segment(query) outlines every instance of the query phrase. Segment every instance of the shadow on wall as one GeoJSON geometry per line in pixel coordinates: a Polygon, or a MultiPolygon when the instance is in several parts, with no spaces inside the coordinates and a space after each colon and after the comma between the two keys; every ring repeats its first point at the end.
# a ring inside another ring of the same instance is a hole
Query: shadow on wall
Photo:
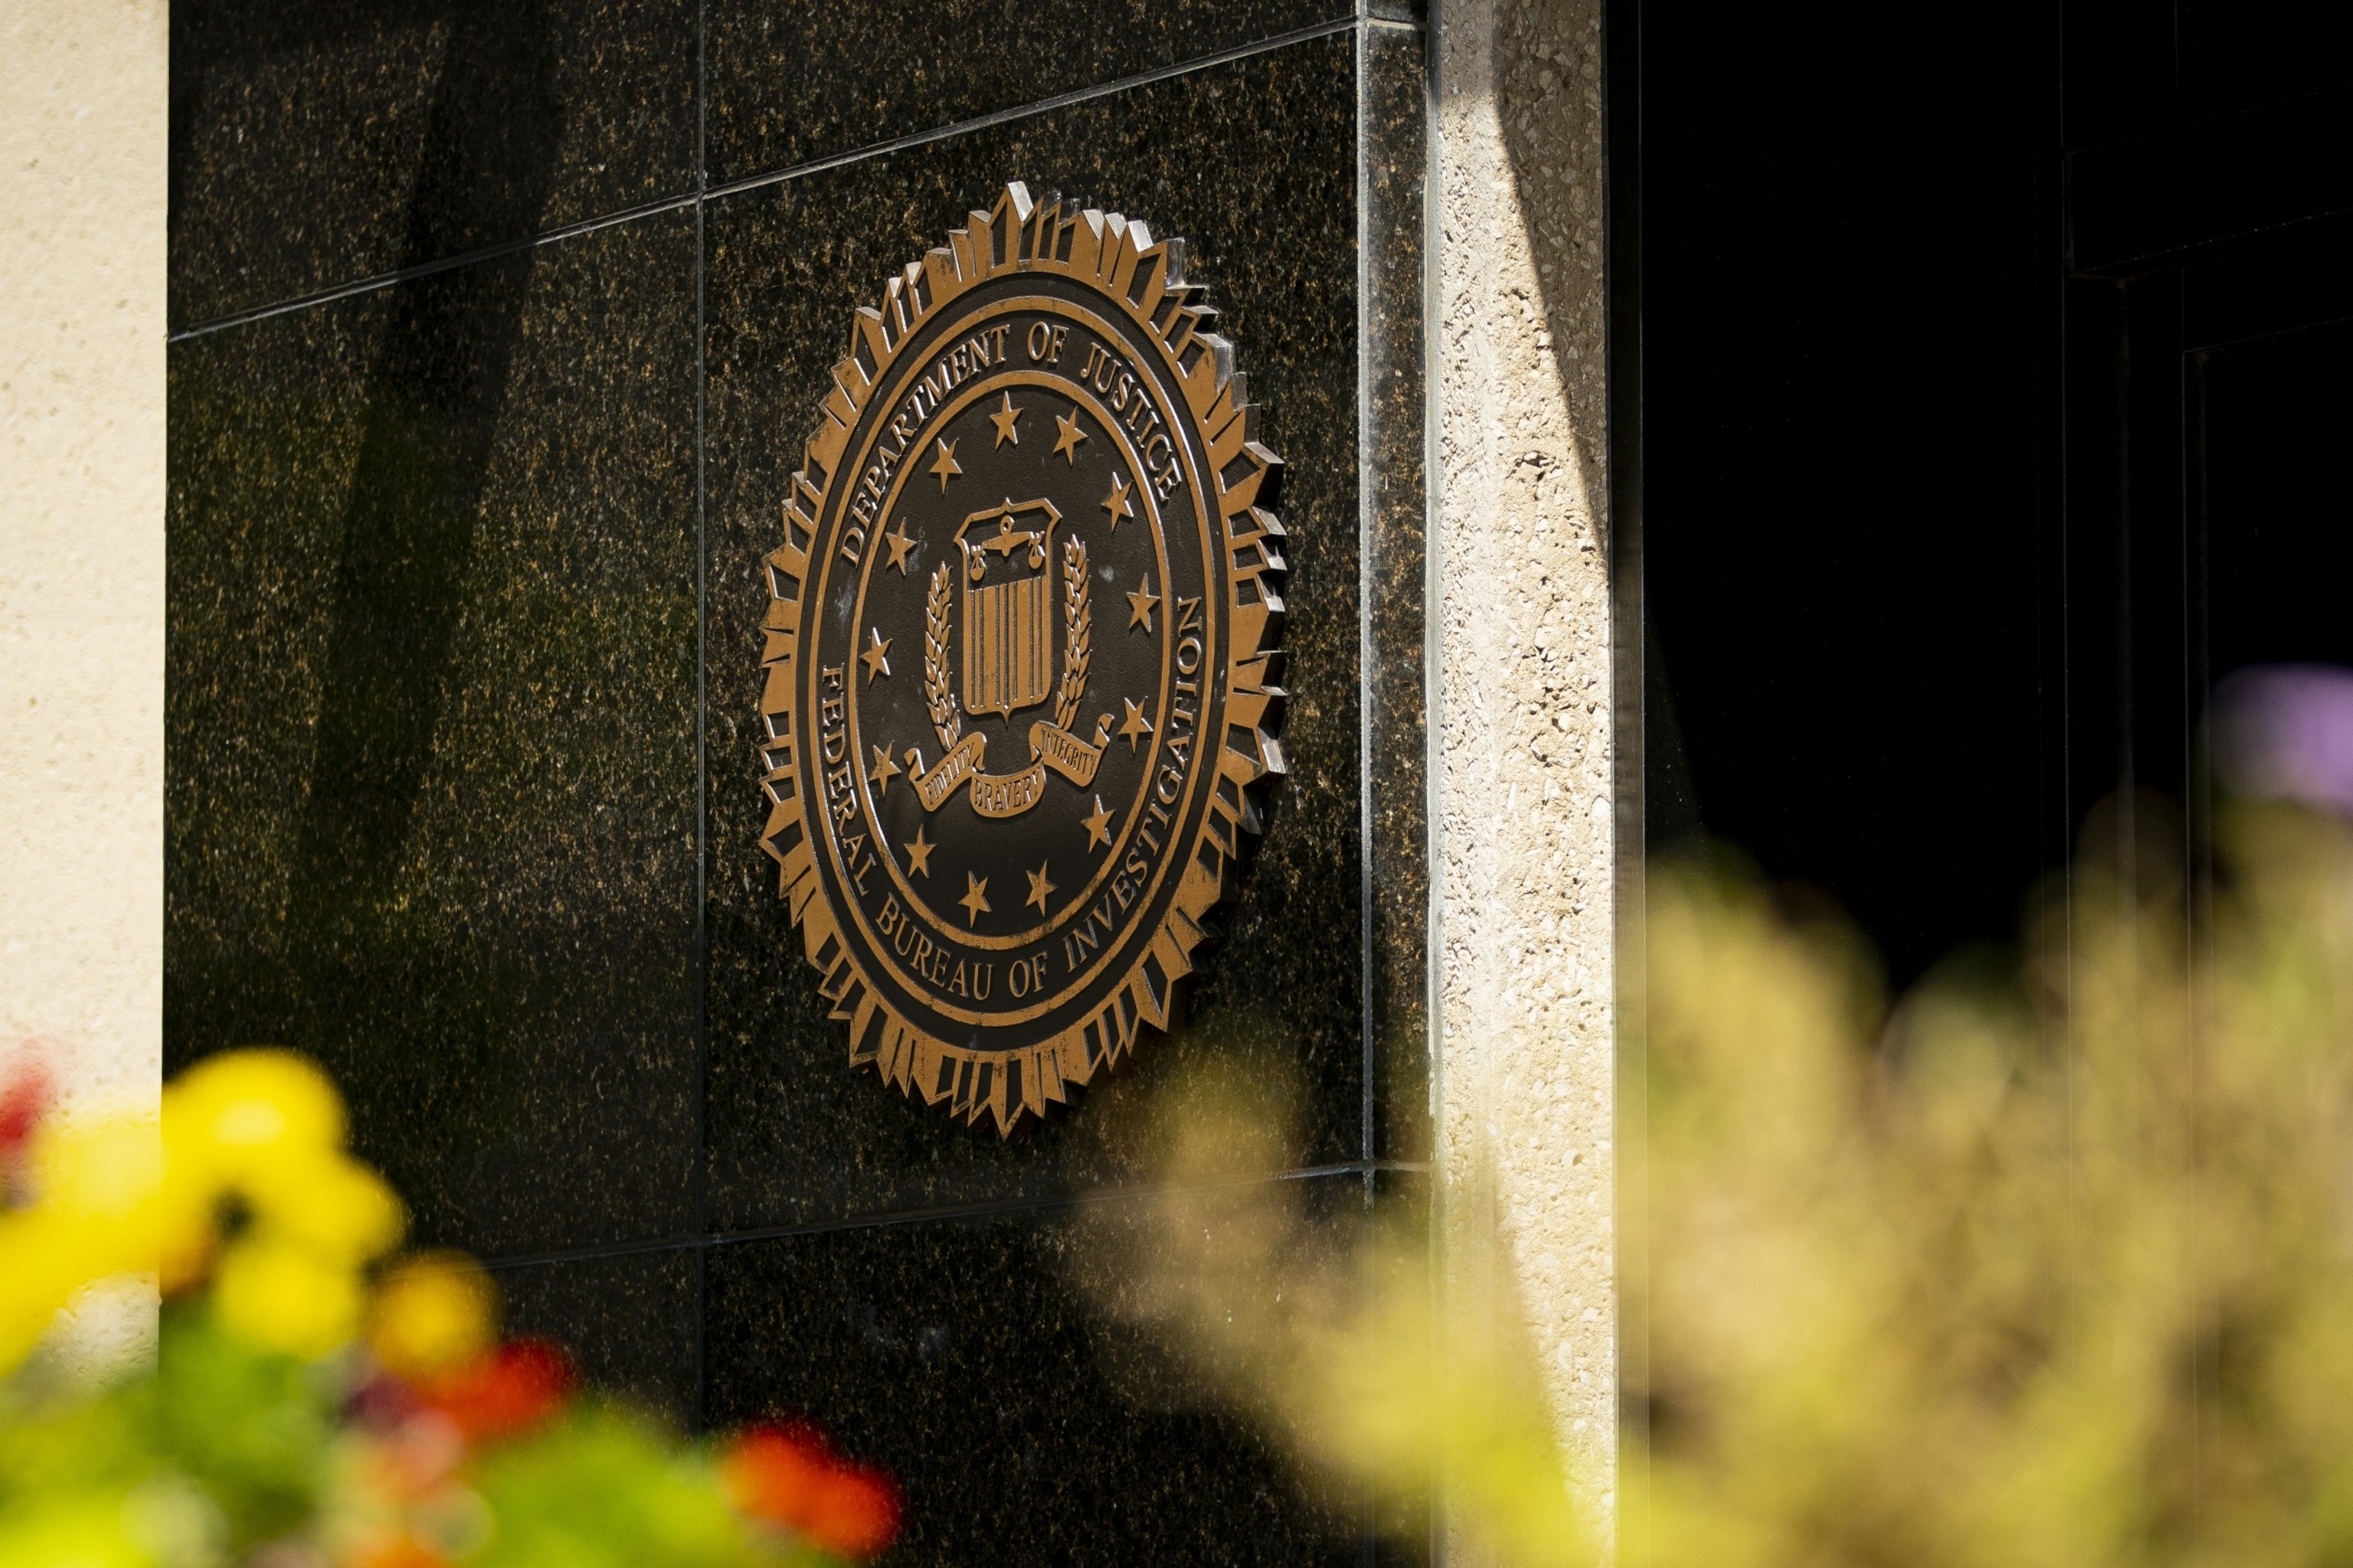
{"type": "MultiPolygon", "coordinates": [[[[454,809],[436,763],[456,727],[492,726],[509,753],[547,742],[485,710],[516,699],[468,689],[462,645],[503,637],[513,682],[576,656],[582,618],[605,613],[612,566],[569,557],[586,547],[528,538],[493,493],[514,485],[507,466],[565,463],[516,438],[515,400],[545,394],[523,370],[531,300],[560,312],[577,259],[524,249],[178,344],[172,366],[174,546],[167,796],[167,1056],[174,1066],[250,1041],[301,1041],[352,1095],[369,1154],[416,1196],[428,1234],[482,1202],[450,1203],[421,1150],[491,1190],[529,1107],[436,1093],[427,1053],[385,1049],[387,1039],[438,1040],[447,1056],[475,1063],[549,1033],[545,1013],[625,1018],[647,993],[682,989],[674,956],[643,933],[597,929],[591,898],[566,907],[548,848],[580,840],[576,788],[500,800],[461,848],[538,861],[529,879],[417,863],[450,853],[420,835],[420,817],[454,809]],[[494,574],[506,602],[482,605],[485,560],[536,547],[536,574],[494,574]],[[308,746],[308,769],[281,779],[282,758],[308,746]]],[[[565,163],[568,120],[553,85],[562,39],[540,0],[464,5],[399,2],[336,8],[288,3],[232,8],[175,10],[174,238],[178,270],[270,268],[212,233],[190,235],[192,185],[239,221],[246,195],[212,151],[237,102],[267,99],[280,68],[395,94],[412,150],[377,162],[410,173],[391,253],[375,258],[330,207],[311,213],[308,239],[394,270],[541,228],[565,163]],[[360,62],[341,74],[319,64],[342,53],[360,62]]],[[[661,667],[692,608],[624,595],[619,638],[631,666],[661,667]]],[[[537,706],[624,707],[609,688],[643,672],[570,671],[571,695],[530,694],[537,706]]],[[[540,725],[569,737],[576,778],[598,715],[580,711],[540,725]]],[[[524,1075],[478,1073],[481,1084],[521,1085],[524,1075]]],[[[495,1251],[495,1237],[448,1236],[495,1251]]]]}
{"type": "Polygon", "coordinates": [[[1609,523],[1599,499],[1607,494],[1601,432],[1606,428],[1599,323],[1604,320],[1604,260],[1599,30],[1589,7],[1571,7],[1546,0],[1502,0],[1496,28],[1494,91],[1497,115],[1534,270],[1544,336],[1538,344],[1550,350],[1574,430],[1585,438],[1576,444],[1581,493],[1593,501],[1606,550],[1609,523]]]}

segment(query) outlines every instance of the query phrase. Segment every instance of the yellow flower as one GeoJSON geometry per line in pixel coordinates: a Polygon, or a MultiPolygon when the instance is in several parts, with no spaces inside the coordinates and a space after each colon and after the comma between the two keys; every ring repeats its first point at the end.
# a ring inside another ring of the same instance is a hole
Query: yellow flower
{"type": "Polygon", "coordinates": [[[58,1310],[85,1278],[85,1260],[77,1243],[78,1227],[60,1224],[57,1214],[32,1210],[0,1215],[0,1376],[14,1370],[47,1333],[58,1310]]]}
{"type": "Polygon", "coordinates": [[[464,1363],[489,1348],[496,1336],[497,1290],[481,1268],[460,1254],[427,1253],[402,1263],[387,1274],[377,1289],[368,1342],[385,1369],[399,1377],[414,1381],[464,1363]]]}
{"type": "Polygon", "coordinates": [[[158,1208],[157,1233],[158,1274],[161,1289],[169,1296],[200,1282],[209,1267],[216,1240],[216,1188],[178,1179],[167,1150],[166,1176],[158,1208]]]}
{"type": "Polygon", "coordinates": [[[28,1162],[35,1199],[32,1207],[0,1217],[0,1374],[14,1369],[47,1332],[58,1311],[85,1285],[111,1276],[154,1269],[160,1151],[154,1124],[129,1118],[89,1123],[51,1122],[36,1135],[28,1162]]]}
{"type": "Polygon", "coordinates": [[[341,1150],[345,1132],[343,1107],[332,1082],[317,1067],[294,1054],[272,1049],[246,1049],[210,1057],[187,1071],[165,1092],[164,1128],[173,1156],[173,1178],[241,1183],[263,1177],[290,1158],[341,1150]]]}
{"type": "Polygon", "coordinates": [[[215,1303],[223,1325],[250,1343],[311,1360],[326,1356],[353,1339],[364,1303],[357,1270],[264,1231],[239,1239],[224,1255],[216,1278],[215,1303]]]}
{"type": "Polygon", "coordinates": [[[406,1213],[391,1189],[365,1166],[337,1152],[312,1150],[287,1153],[243,1184],[243,1194],[260,1221],[325,1256],[356,1264],[378,1256],[397,1244],[405,1229],[406,1213]]]}
{"type": "Polygon", "coordinates": [[[14,1568],[153,1568],[157,1559],[131,1538],[124,1529],[122,1496],[119,1492],[95,1491],[40,1499],[0,1520],[0,1560],[14,1568]]]}
{"type": "Polygon", "coordinates": [[[346,1124],[340,1097],[325,1075],[301,1056],[275,1049],[245,1049],[209,1057],[176,1079],[164,1093],[164,1193],[157,1223],[162,1285],[169,1292],[201,1279],[217,1244],[218,1210],[224,1195],[238,1195],[270,1227],[319,1255],[322,1265],[342,1267],[378,1255],[398,1243],[406,1217],[396,1197],[372,1171],[342,1153],[346,1124]]]}
{"type": "Polygon", "coordinates": [[[152,1120],[121,1117],[90,1124],[51,1123],[34,1139],[30,1163],[39,1207],[69,1222],[78,1232],[94,1277],[118,1273],[152,1271],[155,1266],[156,1224],[163,1154],[157,1128],[152,1120]]]}

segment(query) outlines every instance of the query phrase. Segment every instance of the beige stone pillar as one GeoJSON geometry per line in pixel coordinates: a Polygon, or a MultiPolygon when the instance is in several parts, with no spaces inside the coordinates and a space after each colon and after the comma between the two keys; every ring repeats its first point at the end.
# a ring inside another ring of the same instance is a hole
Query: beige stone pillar
{"type": "Polygon", "coordinates": [[[0,8],[0,1062],[37,1040],[75,1103],[154,1103],[160,1068],[164,601],[164,354],[168,74],[166,10],[153,0],[14,0],[0,8]]]}
{"type": "Polygon", "coordinates": [[[1438,1150],[1448,1287],[1457,1306],[1521,1332],[1551,1412],[1605,1520],[1614,1508],[1616,1377],[1613,1222],[1613,805],[1610,611],[1604,480],[1600,37],[1599,0],[1441,0],[1439,37],[1437,482],[1433,488],[1437,692],[1438,1150]]]}

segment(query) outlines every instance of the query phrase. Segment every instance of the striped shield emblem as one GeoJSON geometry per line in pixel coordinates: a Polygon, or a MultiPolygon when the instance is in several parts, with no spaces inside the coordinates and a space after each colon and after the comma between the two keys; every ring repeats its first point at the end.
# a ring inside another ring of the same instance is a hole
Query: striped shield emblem
{"type": "Polygon", "coordinates": [[[963,703],[967,714],[1007,715],[1044,702],[1051,690],[1056,602],[1050,539],[1059,517],[1050,503],[1032,503],[994,509],[967,518],[956,535],[966,563],[963,579],[963,703]],[[1016,514],[1034,512],[1035,527],[1015,527],[1016,514]]]}
{"type": "Polygon", "coordinates": [[[966,589],[964,645],[964,694],[966,712],[1008,714],[1044,702],[1050,690],[1053,599],[1050,579],[1041,573],[966,589]]]}

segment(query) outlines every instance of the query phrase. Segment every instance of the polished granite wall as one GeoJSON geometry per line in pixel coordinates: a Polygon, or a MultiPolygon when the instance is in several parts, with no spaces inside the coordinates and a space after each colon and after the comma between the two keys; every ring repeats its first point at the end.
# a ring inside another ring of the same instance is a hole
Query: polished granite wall
{"type": "Polygon", "coordinates": [[[1426,1149],[1422,470],[1423,33],[1409,0],[943,0],[924,10],[865,0],[789,6],[721,0],[183,0],[174,7],[165,1034],[172,1066],[235,1043],[285,1042],[317,1054],[351,1097],[362,1147],[410,1196],[420,1241],[470,1248],[498,1268],[516,1325],[573,1342],[589,1372],[702,1425],[804,1412],[908,1486],[907,1563],[1363,1562],[1375,1500],[1305,1485],[1175,1357],[1103,1320],[1070,1280],[1071,1227],[1134,1197],[1146,1164],[1124,1115],[1178,1068],[1303,1086],[1305,1112],[1283,1171],[1345,1236],[1420,1195],[1426,1149]],[[1291,779],[1179,1038],[1150,1047],[1069,1115],[1004,1142],[850,1072],[756,842],[757,568],[852,308],[1013,177],[1184,234],[1288,468],[1291,779]]]}

